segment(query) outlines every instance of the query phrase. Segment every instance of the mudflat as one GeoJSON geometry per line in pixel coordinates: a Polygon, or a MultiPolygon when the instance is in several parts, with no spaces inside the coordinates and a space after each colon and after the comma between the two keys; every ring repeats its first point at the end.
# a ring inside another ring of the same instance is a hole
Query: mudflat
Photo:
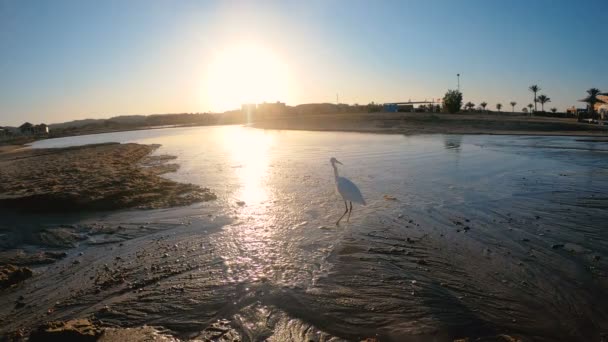
{"type": "Polygon", "coordinates": [[[182,184],[160,177],[161,174],[177,170],[178,165],[166,163],[173,158],[169,156],[149,156],[158,146],[150,145],[110,143],[58,149],[13,149],[0,155],[0,207],[11,208],[23,211],[35,211],[46,212],[59,211],[108,210],[128,208],[138,208],[147,209],[186,205],[196,202],[214,199],[215,195],[205,188],[189,184],[182,184]]]}

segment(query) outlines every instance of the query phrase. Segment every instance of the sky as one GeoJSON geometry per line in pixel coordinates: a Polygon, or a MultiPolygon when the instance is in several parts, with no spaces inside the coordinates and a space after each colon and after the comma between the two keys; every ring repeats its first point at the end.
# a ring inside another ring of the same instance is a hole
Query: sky
{"type": "Polygon", "coordinates": [[[564,110],[578,102],[592,86],[608,92],[608,3],[604,0],[512,0],[508,1],[454,0],[395,1],[353,0],[266,1],[72,0],[0,0],[0,125],[19,125],[25,121],[52,123],[88,118],[104,118],[120,115],[220,111],[239,108],[241,103],[282,101],[290,105],[305,103],[334,102],[363,104],[440,98],[449,89],[456,89],[458,72],[465,102],[487,102],[492,110],[499,101],[506,109],[513,100],[519,109],[533,101],[527,87],[537,83],[552,102],[545,106],[564,110]]]}

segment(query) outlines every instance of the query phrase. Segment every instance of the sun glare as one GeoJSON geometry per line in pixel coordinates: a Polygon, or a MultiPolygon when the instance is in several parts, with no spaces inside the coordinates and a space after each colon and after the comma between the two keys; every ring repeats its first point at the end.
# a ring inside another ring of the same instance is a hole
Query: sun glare
{"type": "Polygon", "coordinates": [[[222,141],[224,147],[231,158],[236,176],[240,179],[241,186],[238,192],[235,194],[238,199],[250,204],[254,203],[258,204],[268,199],[268,194],[266,185],[270,160],[269,151],[273,144],[273,140],[272,136],[263,131],[257,130],[244,130],[233,127],[224,127],[222,134],[222,141]]]}
{"type": "Polygon", "coordinates": [[[272,50],[253,44],[244,44],[221,50],[208,66],[206,80],[206,103],[214,111],[222,111],[240,108],[241,104],[282,101],[286,102],[288,94],[288,67],[272,50]]]}

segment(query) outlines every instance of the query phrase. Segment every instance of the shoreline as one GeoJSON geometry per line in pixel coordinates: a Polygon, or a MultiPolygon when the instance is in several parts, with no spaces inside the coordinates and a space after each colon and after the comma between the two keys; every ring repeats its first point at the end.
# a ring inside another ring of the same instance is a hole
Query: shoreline
{"type": "Polygon", "coordinates": [[[416,135],[421,134],[459,134],[482,135],[519,135],[601,137],[608,137],[608,127],[580,123],[567,119],[540,117],[528,117],[514,116],[426,113],[346,113],[335,115],[308,115],[284,117],[275,117],[257,121],[249,124],[250,127],[262,129],[291,130],[324,131],[388,134],[416,135]]]}

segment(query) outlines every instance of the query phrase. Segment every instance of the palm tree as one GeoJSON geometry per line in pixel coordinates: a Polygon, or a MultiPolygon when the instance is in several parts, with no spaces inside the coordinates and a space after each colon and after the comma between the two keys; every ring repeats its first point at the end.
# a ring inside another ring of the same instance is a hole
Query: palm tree
{"type": "Polygon", "coordinates": [[[557,112],[557,108],[554,107],[550,109],[552,113],[556,113],[557,112]]]}
{"type": "Polygon", "coordinates": [[[542,89],[537,85],[531,85],[529,88],[530,91],[534,93],[534,111],[538,110],[537,109],[536,104],[538,102],[537,97],[537,92],[538,92],[542,89]]]}
{"type": "Polygon", "coordinates": [[[486,102],[482,102],[481,104],[480,102],[480,105],[483,109],[484,111],[487,105],[487,103],[486,102]]]}
{"type": "Polygon", "coordinates": [[[514,112],[514,108],[517,104],[517,102],[513,101],[511,101],[510,104],[512,107],[512,112],[514,112]]]}
{"type": "Polygon", "coordinates": [[[468,101],[465,105],[465,109],[466,107],[468,111],[471,111],[475,106],[475,104],[469,101],[469,103],[468,101]]]}
{"type": "Polygon", "coordinates": [[[531,104],[528,104],[527,106],[529,109],[530,114],[532,114],[532,107],[535,107],[531,104]]]}
{"type": "Polygon", "coordinates": [[[537,99],[541,104],[542,112],[544,112],[544,104],[552,101],[551,100],[551,99],[545,95],[543,94],[541,95],[539,95],[537,99]]]}
{"type": "Polygon", "coordinates": [[[497,103],[496,106],[496,107],[498,111],[499,113],[502,107],[502,104],[501,103],[497,103]]]}
{"type": "Polygon", "coordinates": [[[599,95],[602,95],[600,90],[596,88],[591,88],[587,90],[587,92],[588,96],[581,100],[579,101],[586,102],[588,105],[588,110],[592,117],[593,118],[595,119],[595,105],[598,103],[606,103],[606,102],[596,97],[599,95]]]}

